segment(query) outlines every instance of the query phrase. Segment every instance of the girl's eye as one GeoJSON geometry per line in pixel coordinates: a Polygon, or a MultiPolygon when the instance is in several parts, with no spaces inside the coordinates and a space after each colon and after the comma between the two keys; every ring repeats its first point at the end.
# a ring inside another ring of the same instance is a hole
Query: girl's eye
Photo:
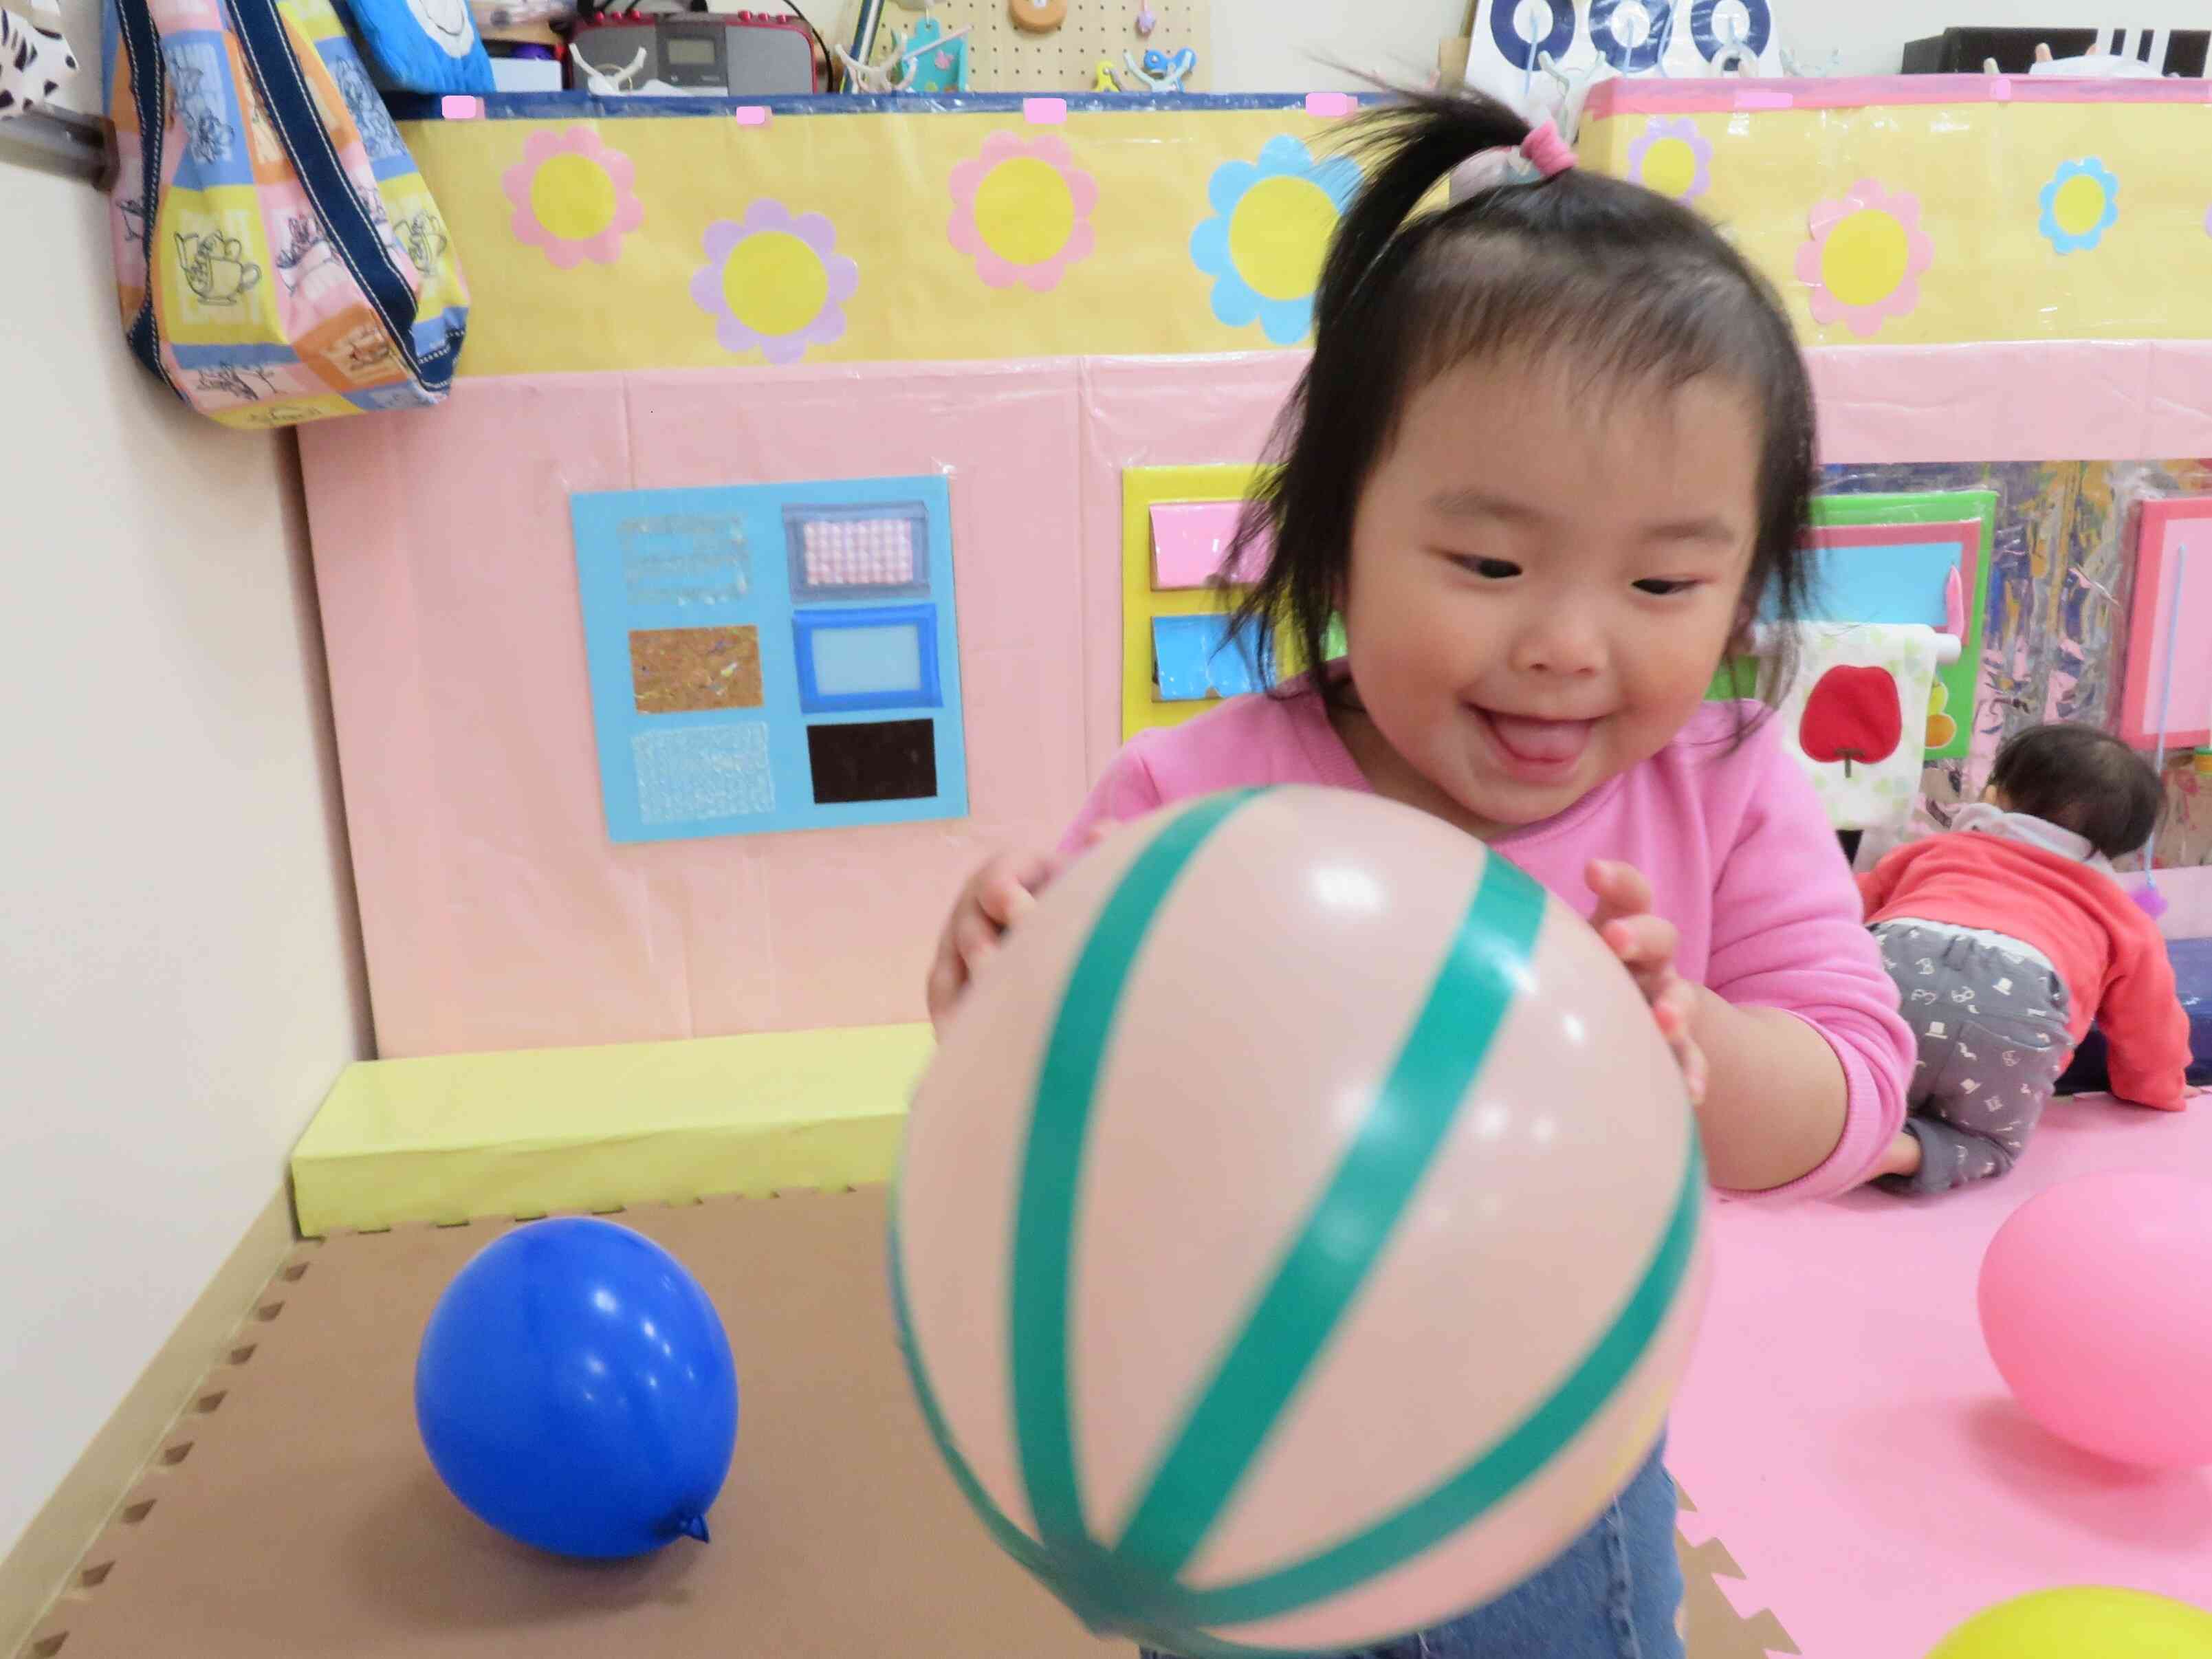
{"type": "Polygon", "coordinates": [[[1655,578],[1640,580],[1633,584],[1638,591],[1655,596],[1666,597],[1686,592],[1699,585],[1695,580],[1686,579],[1666,579],[1655,578]]]}
{"type": "Polygon", "coordinates": [[[1495,558],[1469,556],[1456,556],[1454,561],[1462,568],[1485,580],[1506,580],[1522,574],[1522,568],[1512,562],[1495,558]]]}

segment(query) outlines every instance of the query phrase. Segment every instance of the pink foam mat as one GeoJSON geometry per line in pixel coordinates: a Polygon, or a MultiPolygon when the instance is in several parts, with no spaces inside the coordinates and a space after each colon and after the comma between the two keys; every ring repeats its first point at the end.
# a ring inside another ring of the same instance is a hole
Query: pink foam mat
{"type": "Polygon", "coordinates": [[[2151,1473],[2122,1468],[2053,1439],[2019,1411],[1984,1352],[1974,1297],[1982,1256],[1996,1228],[2031,1196],[2070,1177],[2106,1170],[2152,1170],[2203,1176],[2212,1203],[2212,1101],[2178,1115],[2125,1107],[2099,1095],[2056,1102],[2012,1176],[1931,1200],[1865,1190],[1830,1203],[1788,1207],[1728,1206],[1717,1215],[1716,1277],[1705,1334],[1671,1427],[1669,1466],[1735,1554],[1757,1600],[1774,1610],[1808,1659],[1917,1659],[1972,1613],[2013,1595],[2064,1584],[2112,1583],[2199,1602],[2212,1601],[2212,1471],[2151,1473]]]}

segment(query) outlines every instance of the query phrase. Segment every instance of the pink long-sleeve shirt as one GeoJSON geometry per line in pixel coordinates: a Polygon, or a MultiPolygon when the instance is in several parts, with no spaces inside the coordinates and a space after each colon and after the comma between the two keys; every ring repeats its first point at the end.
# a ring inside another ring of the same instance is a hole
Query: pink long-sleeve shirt
{"type": "MultiPolygon", "coordinates": [[[[1763,723],[1737,744],[1737,705],[1710,703],[1658,754],[1596,788],[1561,814],[1493,841],[1492,847],[1587,917],[1596,903],[1583,877],[1593,858],[1626,861],[1644,873],[1655,890],[1654,909],[1680,930],[1677,969],[1737,1006],[1777,1007],[1804,1019],[1830,1042],[1849,1085],[1844,1129],[1829,1158],[1804,1177],[1759,1197],[1815,1197],[1840,1192],[1859,1182],[1901,1127],[1915,1042],[1898,1012],[1899,996],[1862,921],[1861,896],[1809,782],[1763,723]]],[[[1286,697],[1240,696],[1180,726],[1139,734],[1109,764],[1062,845],[1068,853],[1084,847],[1093,825],[1135,818],[1170,803],[1227,788],[1302,782],[1365,792],[1371,787],[1329,722],[1321,699],[1311,692],[1286,697]]]]}

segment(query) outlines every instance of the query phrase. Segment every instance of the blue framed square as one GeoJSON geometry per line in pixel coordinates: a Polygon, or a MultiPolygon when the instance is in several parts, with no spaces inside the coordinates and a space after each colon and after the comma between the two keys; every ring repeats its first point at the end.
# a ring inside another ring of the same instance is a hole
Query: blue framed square
{"type": "Polygon", "coordinates": [[[941,705],[934,605],[850,607],[831,611],[803,611],[793,613],[793,626],[800,708],[809,714],[936,708],[941,705]]]}

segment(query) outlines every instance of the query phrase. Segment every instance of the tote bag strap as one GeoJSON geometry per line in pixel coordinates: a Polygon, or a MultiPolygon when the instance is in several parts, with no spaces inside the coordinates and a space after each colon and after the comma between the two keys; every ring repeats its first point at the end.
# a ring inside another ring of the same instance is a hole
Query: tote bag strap
{"type": "Polygon", "coordinates": [[[152,247],[163,161],[166,66],[147,0],[113,0],[118,38],[129,61],[133,97],[138,122],[141,167],[138,217],[148,252],[148,274],[138,312],[125,324],[125,341],[132,354],[183,400],[186,396],[170,376],[161,351],[154,299],[156,267],[152,247]]]}

